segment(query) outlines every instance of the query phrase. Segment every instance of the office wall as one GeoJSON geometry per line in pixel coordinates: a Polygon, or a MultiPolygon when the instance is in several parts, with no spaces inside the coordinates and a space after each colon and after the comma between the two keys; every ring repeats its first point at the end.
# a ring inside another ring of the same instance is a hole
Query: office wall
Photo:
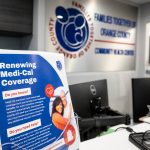
{"type": "MultiPolygon", "coordinates": [[[[108,89],[109,103],[111,107],[120,111],[124,113],[127,113],[132,114],[132,101],[131,82],[131,78],[136,77],[141,77],[146,76],[145,71],[146,48],[145,43],[146,45],[146,24],[150,22],[150,3],[149,3],[139,7],[138,21],[137,38],[137,43],[136,64],[136,70],[134,71],[116,72],[98,72],[92,73],[88,72],[82,73],[68,73],[67,75],[69,84],[71,84],[89,81],[93,80],[106,79],[107,79],[108,83],[108,89]]],[[[20,49],[41,50],[45,50],[44,43],[44,30],[45,32],[44,26],[45,20],[43,16],[45,15],[45,4],[44,0],[42,1],[38,0],[34,0],[34,7],[33,36],[27,36],[22,38],[16,37],[8,37],[0,36],[0,48],[5,49],[20,49]]]]}
{"type": "Polygon", "coordinates": [[[65,54],[65,58],[66,68],[67,72],[84,72],[109,71],[113,71],[134,70],[135,66],[135,45],[137,13],[137,7],[132,6],[112,0],[92,0],[94,1],[86,0],[78,0],[74,1],[56,0],[52,4],[52,0],[46,0],[46,23],[45,27],[47,32],[46,33],[46,39],[45,43],[47,49],[52,52],[60,52],[65,54]],[[82,20],[78,26],[77,22],[78,20],[82,20]],[[69,35],[68,31],[71,33],[69,35]]]}
{"type": "Polygon", "coordinates": [[[108,87],[108,94],[109,104],[113,109],[118,110],[123,113],[127,113],[131,115],[132,113],[132,100],[131,83],[131,78],[135,77],[136,75],[136,71],[128,71],[124,72],[109,72],[91,73],[82,73],[74,74],[76,73],[71,73],[67,75],[69,84],[71,84],[83,82],[102,79],[107,79],[108,87]]]}
{"type": "Polygon", "coordinates": [[[150,34],[150,25],[147,24],[150,23],[150,3],[146,3],[146,4],[140,6],[139,9],[139,24],[138,31],[137,48],[137,52],[138,52],[136,61],[137,67],[137,71],[138,77],[142,77],[145,76],[149,77],[150,75],[145,72],[147,69],[150,70],[150,66],[148,66],[146,61],[148,56],[146,56],[150,53],[148,52],[149,50],[149,41],[148,37],[150,34]]]}
{"type": "MultiPolygon", "coordinates": [[[[123,113],[127,113],[132,114],[132,101],[131,82],[131,78],[137,76],[137,70],[133,71],[115,72],[95,72],[89,73],[91,72],[79,73],[67,73],[68,83],[71,84],[83,82],[94,80],[105,79],[107,79],[108,85],[108,91],[109,105],[113,108],[123,113]]],[[[25,37],[19,40],[18,39],[14,40],[16,44],[16,48],[18,47],[17,46],[23,48],[21,49],[40,50],[45,50],[44,41],[45,30],[44,25],[45,27],[45,20],[43,16],[45,16],[45,1],[38,0],[34,0],[34,8],[33,27],[33,36],[31,37],[25,37]]],[[[138,63],[138,69],[139,73],[140,71],[141,64],[137,62],[144,60],[143,59],[145,58],[140,59],[138,55],[141,54],[138,52],[141,48],[138,48],[136,62],[138,63]]],[[[10,43],[13,42],[13,40],[10,40],[10,43]]],[[[12,46],[12,49],[15,48],[15,46],[12,46]]],[[[138,43],[138,47],[140,46],[138,43]]]]}
{"type": "MultiPolygon", "coordinates": [[[[108,92],[109,104],[113,109],[118,110],[123,113],[127,113],[132,114],[132,101],[131,82],[131,78],[135,77],[137,74],[136,69],[135,71],[107,72],[97,72],[73,73],[67,73],[68,82],[69,84],[73,84],[83,82],[102,79],[107,79],[108,85],[108,92]]],[[[34,23],[33,33],[33,37],[30,44],[29,45],[29,49],[31,49],[44,50],[44,34],[43,36],[44,26],[46,24],[42,23],[44,22],[45,8],[45,1],[35,0],[34,3],[34,20],[33,25],[34,23]]]]}

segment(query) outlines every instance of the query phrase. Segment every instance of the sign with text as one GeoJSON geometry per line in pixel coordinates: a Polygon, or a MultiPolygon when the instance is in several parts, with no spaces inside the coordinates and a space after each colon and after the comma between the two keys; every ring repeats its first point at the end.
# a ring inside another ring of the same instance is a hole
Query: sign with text
{"type": "Polygon", "coordinates": [[[46,0],[46,41],[45,45],[47,50],[65,54],[66,69],[68,72],[89,71],[112,71],[131,70],[135,69],[135,49],[137,18],[137,8],[114,0],[98,0],[92,1],[80,0],[64,1],[66,0],[58,1],[46,0]]]}
{"type": "Polygon", "coordinates": [[[39,149],[59,149],[59,150],[63,149],[73,150],[78,149],[79,144],[80,140],[74,115],[67,82],[64,63],[64,59],[63,55],[59,54],[45,52],[19,51],[0,50],[0,55],[0,112],[0,121],[1,119],[0,128],[0,146],[2,150],[9,149],[13,150],[30,149],[36,150],[39,149]]]}

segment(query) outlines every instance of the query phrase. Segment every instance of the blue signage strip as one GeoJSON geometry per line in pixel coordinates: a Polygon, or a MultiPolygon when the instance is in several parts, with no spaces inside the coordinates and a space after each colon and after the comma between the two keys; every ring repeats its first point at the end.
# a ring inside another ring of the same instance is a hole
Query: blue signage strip
{"type": "Polygon", "coordinates": [[[134,56],[134,50],[127,50],[117,49],[103,48],[95,48],[95,54],[109,54],[113,55],[111,54],[116,55],[123,55],[134,56]]]}

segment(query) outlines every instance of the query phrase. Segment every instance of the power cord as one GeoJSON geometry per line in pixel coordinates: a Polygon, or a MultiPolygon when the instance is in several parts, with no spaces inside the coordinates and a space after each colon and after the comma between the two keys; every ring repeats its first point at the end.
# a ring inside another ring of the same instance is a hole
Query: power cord
{"type": "Polygon", "coordinates": [[[129,132],[132,133],[136,133],[132,128],[128,127],[120,127],[116,129],[115,132],[121,129],[125,129],[129,132]]]}

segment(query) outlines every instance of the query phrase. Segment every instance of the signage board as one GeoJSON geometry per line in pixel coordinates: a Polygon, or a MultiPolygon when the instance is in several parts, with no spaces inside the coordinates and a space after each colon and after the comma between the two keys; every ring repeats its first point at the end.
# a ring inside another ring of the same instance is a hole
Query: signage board
{"type": "Polygon", "coordinates": [[[68,1],[64,0],[58,1],[60,0],[51,1],[53,0],[46,0],[46,39],[45,44],[47,50],[64,54],[66,67],[67,72],[97,71],[116,71],[133,70],[135,69],[136,41],[137,12],[137,8],[114,0],[93,0],[95,1],[85,0],[70,0],[68,1]]]}
{"type": "Polygon", "coordinates": [[[61,149],[66,149],[70,150],[78,149],[79,141],[80,141],[79,137],[76,123],[72,107],[68,85],[66,77],[64,62],[64,58],[62,54],[58,54],[46,52],[18,51],[13,51],[1,50],[0,53],[0,108],[0,134],[1,144],[2,150],[9,149],[15,150],[18,149],[61,149]]]}

